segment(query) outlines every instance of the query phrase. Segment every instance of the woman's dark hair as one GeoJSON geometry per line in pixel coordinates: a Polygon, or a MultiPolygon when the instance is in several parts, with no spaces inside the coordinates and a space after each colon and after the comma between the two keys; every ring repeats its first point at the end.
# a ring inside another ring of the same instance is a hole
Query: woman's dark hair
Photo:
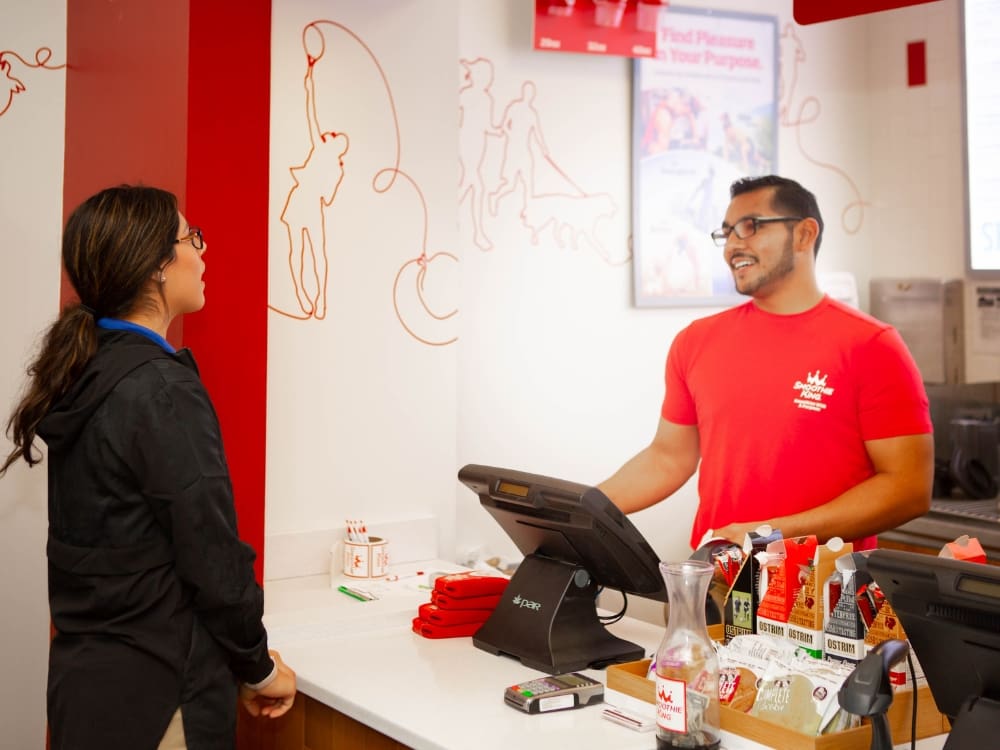
{"type": "Polygon", "coordinates": [[[823,232],[824,225],[815,195],[794,180],[774,175],[766,175],[758,177],[740,179],[732,183],[730,190],[731,197],[769,187],[775,188],[772,200],[772,207],[779,212],[817,220],[818,230],[814,245],[814,257],[818,254],[823,232]]]}
{"type": "Polygon", "coordinates": [[[79,302],[67,305],[44,335],[40,351],[27,370],[28,380],[22,397],[8,421],[7,432],[15,446],[0,468],[0,477],[20,457],[32,466],[42,459],[32,450],[37,428],[41,420],[70,389],[96,351],[97,345],[96,319],[102,317],[122,318],[143,306],[157,307],[151,295],[163,292],[148,283],[175,255],[175,245],[179,224],[177,198],[171,193],[154,187],[122,185],[103,190],[85,201],[73,211],[66,223],[62,243],[62,261],[67,276],[79,298],[79,302]]]}

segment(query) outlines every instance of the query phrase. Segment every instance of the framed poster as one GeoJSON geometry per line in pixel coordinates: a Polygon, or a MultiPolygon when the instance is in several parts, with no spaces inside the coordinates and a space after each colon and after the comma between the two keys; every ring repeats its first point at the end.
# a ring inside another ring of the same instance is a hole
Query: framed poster
{"type": "Polygon", "coordinates": [[[634,297],[636,306],[728,306],[745,299],[737,294],[721,250],[709,237],[711,231],[720,226],[729,202],[729,185],[740,177],[776,173],[778,114],[778,20],[776,16],[684,8],[669,6],[661,12],[657,58],[634,61],[632,162],[633,174],[633,237],[634,297]]]}

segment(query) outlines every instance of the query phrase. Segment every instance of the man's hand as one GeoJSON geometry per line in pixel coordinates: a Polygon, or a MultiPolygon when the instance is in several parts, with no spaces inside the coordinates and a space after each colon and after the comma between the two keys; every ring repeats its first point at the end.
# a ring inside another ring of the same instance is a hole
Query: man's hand
{"type": "Polygon", "coordinates": [[[748,533],[753,532],[763,525],[767,525],[766,522],[749,522],[747,523],[736,523],[727,525],[718,529],[713,530],[705,537],[716,538],[724,538],[738,545],[742,546],[748,533]]]}

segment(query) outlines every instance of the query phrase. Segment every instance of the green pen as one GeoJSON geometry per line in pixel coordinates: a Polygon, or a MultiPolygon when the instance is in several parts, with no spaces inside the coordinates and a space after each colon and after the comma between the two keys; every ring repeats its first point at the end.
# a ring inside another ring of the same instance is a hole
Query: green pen
{"type": "Polygon", "coordinates": [[[347,595],[355,599],[363,602],[368,601],[368,599],[344,585],[338,586],[338,591],[347,595]]]}

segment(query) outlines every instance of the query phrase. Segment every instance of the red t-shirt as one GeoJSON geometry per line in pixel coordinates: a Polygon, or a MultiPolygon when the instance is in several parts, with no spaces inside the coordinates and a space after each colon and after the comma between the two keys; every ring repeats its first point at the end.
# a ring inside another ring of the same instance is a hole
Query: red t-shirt
{"type": "MultiPolygon", "coordinates": [[[[763,311],[751,302],[693,322],[674,339],[666,363],[666,391],[661,413],[668,422],[698,426],[700,444],[699,505],[690,539],[694,549],[706,531],[732,523],[774,518],[822,505],[875,474],[863,441],[932,432],[928,400],[916,364],[895,328],[826,296],[816,307],[798,315],[775,315],[763,311]]],[[[874,537],[854,541],[856,550],[875,547],[874,537]]]]}

